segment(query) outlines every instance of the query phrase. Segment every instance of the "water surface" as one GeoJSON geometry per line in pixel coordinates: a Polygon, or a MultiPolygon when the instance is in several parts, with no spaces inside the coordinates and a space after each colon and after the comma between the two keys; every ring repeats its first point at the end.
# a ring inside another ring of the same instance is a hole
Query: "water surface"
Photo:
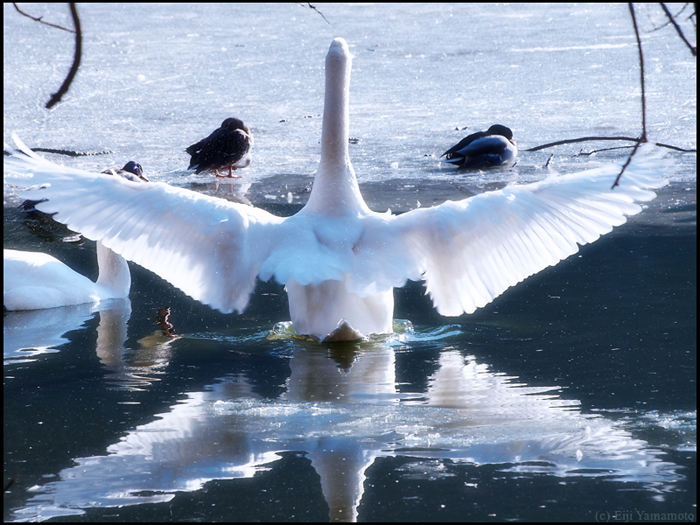
{"type": "MultiPolygon", "coordinates": [[[[326,346],[289,337],[286,295],[277,283],[260,283],[244,315],[224,315],[199,304],[134,264],[131,300],[38,312],[4,314],[4,480],[18,479],[5,495],[4,520],[68,519],[90,521],[201,520],[264,521],[568,520],[641,521],[654,513],[682,521],[696,520],[696,159],[692,154],[668,153],[677,168],[657,199],[623,226],[563,262],[523,282],[474,315],[440,318],[418,282],[396,291],[396,333],[357,344],[326,346]],[[177,338],[165,338],[154,321],[156,310],[169,304],[177,338]]],[[[4,6],[4,136],[16,131],[30,146],[113,152],[107,155],[51,159],[92,170],[137,159],[151,179],[248,202],[285,216],[305,203],[319,157],[324,57],[333,37],[345,37],[355,58],[351,84],[351,157],[367,202],[374,210],[404,211],[497,188],[624,159],[624,149],[579,156],[610,143],[579,144],[533,153],[523,150],[542,143],[588,135],[638,135],[640,120],[637,51],[626,5],[325,5],[317,12],[299,5],[79,5],[85,37],[84,64],[70,92],[52,112],[42,107],[62,81],[72,59],[72,36],[18,16],[10,4],[4,6]],[[185,149],[234,114],[248,123],[255,137],[254,161],[240,180],[216,183],[210,175],[188,175],[185,149]],[[439,155],[463,136],[499,121],[513,129],[521,151],[517,165],[484,172],[458,172],[438,162],[439,155]]],[[[696,148],[696,64],[670,27],[652,32],[663,23],[656,6],[638,7],[647,62],[649,138],[687,148],[696,148]]],[[[17,209],[17,188],[5,187],[4,246],[50,252],[94,279],[94,244],[47,242],[33,234],[17,209]]],[[[37,4],[31,14],[69,25],[65,6],[37,4]]]]}

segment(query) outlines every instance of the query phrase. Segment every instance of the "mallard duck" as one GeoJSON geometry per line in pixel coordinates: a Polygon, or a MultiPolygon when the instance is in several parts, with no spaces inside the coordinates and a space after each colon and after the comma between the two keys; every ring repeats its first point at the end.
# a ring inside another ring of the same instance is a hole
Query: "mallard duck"
{"type": "Polygon", "coordinates": [[[109,168],[103,171],[104,174],[118,175],[126,179],[135,182],[143,181],[144,182],[150,182],[143,174],[142,166],[137,162],[132,160],[127,162],[121,169],[113,168],[109,168]]]}
{"type": "Polygon", "coordinates": [[[445,158],[445,162],[457,165],[462,168],[475,169],[494,166],[500,166],[515,159],[518,152],[513,136],[512,130],[505,126],[498,124],[491,126],[488,130],[474,133],[466,137],[440,156],[445,158]]]}
{"type": "Polygon", "coordinates": [[[252,162],[251,151],[254,141],[249,129],[239,118],[227,118],[220,126],[207,137],[188,147],[186,151],[191,157],[189,169],[195,169],[197,174],[209,170],[214,170],[217,177],[233,177],[233,170],[246,167],[252,162]],[[228,168],[228,175],[220,175],[218,169],[228,168]]]}
{"type": "Polygon", "coordinates": [[[279,217],[261,209],[231,202],[162,183],[132,184],[52,164],[17,143],[28,155],[12,150],[5,166],[31,177],[39,184],[50,182],[48,201],[38,205],[45,211],[58,212],[57,219],[166,279],[192,297],[223,312],[244,311],[258,280],[274,279],[287,287],[291,320],[296,331],[322,341],[355,340],[372,333],[393,332],[394,288],[403,286],[407,280],[424,280],[435,307],[441,315],[457,316],[487,304],[511,286],[578,251],[578,245],[592,242],[642,209],[636,202],[652,200],[656,194],[647,189],[665,185],[658,163],[635,160],[627,168],[618,188],[610,189],[621,167],[613,164],[582,172],[552,178],[526,185],[516,185],[427,208],[419,208],[400,215],[372,212],[364,201],[349,156],[349,94],[351,58],[346,41],[336,37],[326,57],[325,105],[322,124],[321,158],[307,205],[292,217],[279,217]]]}

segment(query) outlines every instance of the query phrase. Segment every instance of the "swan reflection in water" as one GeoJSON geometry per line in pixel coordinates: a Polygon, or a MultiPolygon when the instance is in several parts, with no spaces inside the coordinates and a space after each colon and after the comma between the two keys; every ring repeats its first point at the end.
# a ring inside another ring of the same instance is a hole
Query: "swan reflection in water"
{"type": "MultiPolygon", "coordinates": [[[[153,421],[136,427],[108,446],[102,455],[73,458],[74,466],[60,471],[58,479],[33,487],[25,504],[11,515],[19,521],[83,514],[85,509],[126,506],[171,501],[177,493],[199,491],[209,481],[252,477],[272,470],[285,452],[304,453],[319,476],[331,520],[355,521],[364,491],[374,489],[364,484],[366,471],[379,457],[415,457],[406,467],[414,475],[436,478],[450,474],[434,466],[435,460],[474,465],[502,465],[501,471],[547,474],[555,477],[600,476],[610,480],[634,481],[661,489],[679,478],[677,465],[663,461],[660,452],[604,417],[580,413],[577,401],[561,399],[558,388],[529,386],[448,345],[456,330],[449,326],[433,336],[444,344],[434,370],[426,375],[425,387],[409,393],[396,377],[396,355],[422,336],[407,333],[402,341],[393,340],[330,347],[291,339],[274,342],[291,350],[279,359],[289,359],[289,374],[282,394],[272,398],[256,394],[255,378],[240,372],[211,380],[203,390],[190,392],[162,413],[153,413],[153,421]]],[[[170,348],[188,342],[188,336],[133,350],[138,359],[125,359],[126,310],[113,309],[101,314],[97,350],[108,382],[123,381],[128,388],[147,387],[147,380],[132,372],[140,366],[154,374],[168,366],[170,348]]]]}
{"type": "Polygon", "coordinates": [[[157,329],[138,340],[136,348],[132,350],[124,346],[127,339],[127,323],[131,314],[131,301],[125,298],[92,303],[29,311],[5,312],[3,327],[3,352],[5,365],[34,362],[40,354],[59,352],[61,346],[70,342],[66,334],[86,328],[89,321],[97,314],[99,319],[95,351],[105,373],[105,378],[112,388],[127,390],[141,390],[151,384],[162,373],[169,362],[172,342],[178,338],[163,335],[163,330],[157,329]]]}
{"type": "Polygon", "coordinates": [[[70,341],[64,336],[69,332],[80,329],[94,314],[96,310],[96,304],[87,303],[78,305],[40,310],[5,312],[3,322],[3,350],[4,364],[15,364],[33,362],[40,354],[58,352],[57,348],[70,341]]]}

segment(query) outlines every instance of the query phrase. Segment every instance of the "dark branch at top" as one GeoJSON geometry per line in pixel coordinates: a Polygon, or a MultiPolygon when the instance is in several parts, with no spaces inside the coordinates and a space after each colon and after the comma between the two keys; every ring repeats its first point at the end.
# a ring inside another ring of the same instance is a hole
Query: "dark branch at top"
{"type": "Polygon", "coordinates": [[[75,3],[71,3],[69,4],[75,28],[76,40],[73,65],[60,89],[54,94],[46,105],[47,110],[51,108],[60,101],[63,95],[67,93],[74,78],[79,68],[82,54],[82,34],[80,21],[75,3]]]}
{"type": "MultiPolygon", "coordinates": [[[[315,11],[330,25],[330,23],[325,17],[315,6],[310,3],[306,3],[307,6],[311,9],[315,11]]],[[[303,3],[298,5],[302,5],[303,7],[303,3]]]]}
{"type": "Polygon", "coordinates": [[[696,56],[696,46],[693,46],[686,38],[681,28],[676,22],[674,16],[670,12],[664,3],[660,4],[670,22],[675,28],[679,36],[683,40],[690,50],[693,56],[696,56]]]}
{"type": "Polygon", "coordinates": [[[17,3],[13,3],[13,5],[18,12],[23,15],[33,20],[43,24],[73,33],[75,33],[75,30],[68,28],[55,24],[48,22],[42,20],[42,17],[34,17],[24,12],[18,7],[17,3]]]}

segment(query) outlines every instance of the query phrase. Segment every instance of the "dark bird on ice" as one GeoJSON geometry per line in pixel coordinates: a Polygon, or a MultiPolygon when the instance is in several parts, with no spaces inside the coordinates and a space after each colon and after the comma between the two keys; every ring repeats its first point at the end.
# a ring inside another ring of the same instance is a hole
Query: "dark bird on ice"
{"type": "Polygon", "coordinates": [[[457,165],[462,168],[475,169],[502,165],[516,158],[518,150],[514,140],[512,130],[505,126],[498,124],[491,126],[488,130],[474,133],[466,137],[440,156],[445,158],[445,162],[457,165]]]}
{"type": "Polygon", "coordinates": [[[214,170],[217,177],[234,177],[233,170],[246,167],[252,162],[251,151],[254,141],[249,129],[239,118],[228,118],[214,131],[207,137],[188,147],[186,151],[191,157],[189,169],[195,169],[197,174],[209,170],[214,170]],[[228,175],[220,175],[218,170],[228,168],[228,175]]]}

